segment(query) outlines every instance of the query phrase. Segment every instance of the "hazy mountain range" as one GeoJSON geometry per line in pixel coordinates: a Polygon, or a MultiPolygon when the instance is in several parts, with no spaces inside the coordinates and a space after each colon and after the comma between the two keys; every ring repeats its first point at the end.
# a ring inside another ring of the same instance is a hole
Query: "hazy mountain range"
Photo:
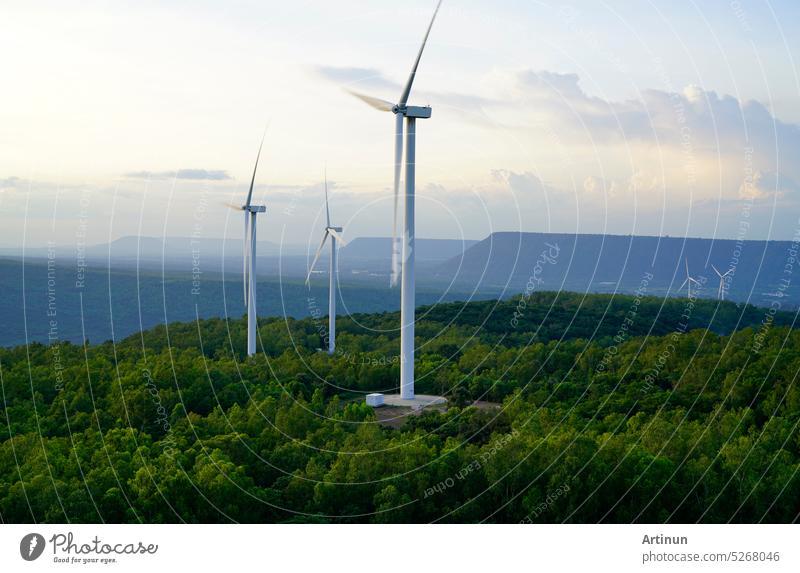
{"type": "MultiPolygon", "coordinates": [[[[793,278],[797,245],[789,242],[742,241],[631,236],[524,233],[496,233],[479,242],[471,241],[420,239],[417,244],[418,305],[442,301],[507,298],[516,294],[552,291],[640,293],[657,296],[686,296],[686,289],[679,290],[686,277],[687,261],[691,276],[701,284],[695,290],[701,298],[718,298],[719,280],[711,265],[723,272],[733,269],[725,286],[725,299],[790,311],[800,306],[800,294],[793,278]]],[[[6,346],[34,340],[47,341],[55,318],[58,339],[99,341],[122,337],[157,324],[206,317],[243,315],[240,242],[215,240],[192,244],[189,238],[152,239],[123,238],[108,245],[88,246],[82,259],[74,248],[55,249],[49,262],[47,250],[27,249],[25,263],[13,256],[0,261],[0,313],[5,327],[0,330],[0,345],[6,346]]],[[[308,289],[303,283],[312,252],[262,243],[259,260],[259,316],[303,317],[327,311],[326,256],[308,289]]],[[[340,260],[340,313],[392,311],[399,307],[399,289],[388,288],[390,240],[386,238],[358,238],[342,249],[340,260]]]]}
{"type": "Polygon", "coordinates": [[[717,298],[720,280],[713,267],[723,274],[730,272],[725,280],[725,299],[768,306],[778,299],[782,308],[796,308],[800,302],[797,283],[800,283],[800,266],[796,261],[799,244],[786,241],[746,241],[694,238],[499,232],[493,234],[437,268],[436,277],[470,288],[498,288],[516,292],[527,290],[564,290],[580,292],[634,292],[645,282],[646,294],[686,294],[686,289],[679,290],[687,276],[687,266],[691,277],[700,282],[699,297],[717,298]],[[792,272],[799,274],[793,281],[792,272]]]}
{"type": "MultiPolygon", "coordinates": [[[[52,258],[59,263],[75,260],[79,256],[94,267],[106,267],[110,263],[113,268],[139,268],[155,270],[180,271],[201,269],[204,274],[241,272],[242,241],[238,239],[175,237],[160,238],[127,236],[111,242],[81,247],[80,256],[76,246],[37,247],[19,248],[0,248],[0,256],[12,258],[40,259],[52,258]]],[[[388,276],[390,266],[391,238],[354,238],[340,249],[339,264],[343,274],[361,278],[372,276],[388,276]]],[[[314,236],[313,245],[279,244],[267,241],[258,241],[258,275],[275,276],[305,277],[308,267],[318,245],[314,236]]],[[[438,264],[460,255],[468,248],[479,242],[474,240],[422,239],[416,241],[416,259],[423,271],[433,272],[438,264]]],[[[327,248],[316,268],[318,273],[327,272],[327,248]]]]}

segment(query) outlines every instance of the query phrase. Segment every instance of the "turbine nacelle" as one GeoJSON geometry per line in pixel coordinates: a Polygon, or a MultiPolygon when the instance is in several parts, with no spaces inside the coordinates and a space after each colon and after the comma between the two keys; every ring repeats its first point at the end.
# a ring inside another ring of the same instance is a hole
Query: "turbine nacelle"
{"type": "Polygon", "coordinates": [[[429,106],[395,106],[393,109],[393,113],[402,115],[407,118],[422,119],[429,119],[432,115],[432,108],[429,106]]]}
{"type": "Polygon", "coordinates": [[[240,210],[252,213],[261,213],[266,212],[266,206],[246,205],[242,206],[240,210]]]}
{"type": "Polygon", "coordinates": [[[432,113],[431,106],[410,106],[406,104],[394,104],[388,101],[348,89],[347,91],[352,95],[363,101],[372,107],[380,111],[389,112],[409,118],[420,119],[427,119],[431,117],[432,113]]]}

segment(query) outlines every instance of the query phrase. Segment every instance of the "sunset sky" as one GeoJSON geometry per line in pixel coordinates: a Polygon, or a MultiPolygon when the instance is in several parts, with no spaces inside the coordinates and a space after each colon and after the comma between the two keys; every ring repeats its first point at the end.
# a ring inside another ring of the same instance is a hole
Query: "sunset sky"
{"type": "MultiPolygon", "coordinates": [[[[179,236],[198,230],[208,237],[241,236],[240,216],[223,204],[242,202],[263,128],[270,122],[256,193],[269,210],[259,227],[260,239],[293,243],[316,241],[322,212],[322,177],[327,164],[334,218],[348,237],[390,234],[393,116],[372,110],[345,92],[347,86],[391,101],[398,97],[436,1],[343,0],[338,2],[13,2],[3,7],[0,30],[3,76],[0,109],[0,239],[4,247],[74,241],[77,227],[85,223],[90,243],[128,235],[179,236]]],[[[411,103],[433,106],[433,118],[418,123],[418,236],[480,239],[493,231],[511,230],[719,237],[736,237],[747,219],[746,239],[790,239],[800,228],[800,39],[792,23],[800,22],[800,4],[794,1],[586,2],[445,0],[419,71],[411,103]]]]}

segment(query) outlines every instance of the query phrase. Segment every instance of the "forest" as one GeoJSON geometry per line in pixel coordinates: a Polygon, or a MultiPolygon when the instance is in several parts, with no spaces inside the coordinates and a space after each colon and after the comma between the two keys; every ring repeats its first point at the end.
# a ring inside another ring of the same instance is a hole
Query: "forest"
{"type": "Polygon", "coordinates": [[[112,343],[31,345],[0,349],[0,519],[4,522],[216,523],[221,522],[302,523],[406,522],[497,523],[717,523],[794,522],[800,512],[800,388],[800,333],[794,329],[796,314],[709,300],[558,293],[528,293],[507,300],[440,304],[417,309],[417,393],[445,395],[448,406],[416,413],[373,409],[364,404],[365,392],[397,392],[399,339],[398,313],[357,314],[337,319],[337,353],[323,353],[327,319],[320,314],[302,319],[277,317],[259,320],[259,355],[246,359],[244,322],[241,317],[161,325],[112,343]]]}

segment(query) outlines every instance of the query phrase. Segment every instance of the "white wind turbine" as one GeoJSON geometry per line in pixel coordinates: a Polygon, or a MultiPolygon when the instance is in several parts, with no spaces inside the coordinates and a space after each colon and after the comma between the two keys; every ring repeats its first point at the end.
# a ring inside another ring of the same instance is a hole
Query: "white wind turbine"
{"type": "Polygon", "coordinates": [[[342,245],[346,245],[346,241],[342,238],[341,234],[343,231],[342,227],[335,227],[331,225],[328,196],[327,173],[325,175],[325,195],[326,225],[322,240],[317,250],[311,265],[306,279],[306,283],[309,287],[311,275],[324,247],[326,240],[330,237],[331,241],[330,246],[329,289],[329,333],[328,353],[332,355],[335,351],[335,328],[338,268],[337,257],[337,239],[342,245]]]}
{"type": "Polygon", "coordinates": [[[401,398],[408,400],[414,399],[414,351],[415,273],[414,267],[415,229],[414,217],[416,120],[431,118],[431,107],[408,106],[407,104],[420,61],[433,25],[443,0],[439,0],[408,78],[397,104],[351,91],[351,93],[373,107],[381,111],[394,113],[396,118],[394,166],[394,215],[392,245],[392,264],[390,285],[396,286],[399,274],[402,274],[401,296],[401,398]],[[402,247],[402,273],[398,263],[397,217],[401,167],[403,163],[403,144],[404,118],[406,123],[404,221],[402,247]]]}
{"type": "Polygon", "coordinates": [[[734,270],[731,268],[725,274],[720,273],[718,269],[712,264],[712,268],[718,276],[720,280],[719,285],[718,294],[719,300],[724,300],[725,288],[725,277],[729,275],[734,270]]]}
{"type": "Polygon", "coordinates": [[[692,294],[691,287],[693,283],[696,285],[700,285],[701,283],[689,275],[688,259],[685,259],[686,275],[687,277],[684,282],[678,290],[682,290],[686,286],[688,285],[687,292],[687,298],[691,298],[692,294]]]}
{"type": "Polygon", "coordinates": [[[252,205],[252,196],[257,169],[264,140],[264,136],[262,136],[246,201],[240,208],[244,213],[243,264],[243,273],[244,299],[247,315],[247,356],[253,356],[256,352],[256,340],[257,320],[256,297],[256,230],[257,214],[265,212],[267,207],[252,205]]]}

